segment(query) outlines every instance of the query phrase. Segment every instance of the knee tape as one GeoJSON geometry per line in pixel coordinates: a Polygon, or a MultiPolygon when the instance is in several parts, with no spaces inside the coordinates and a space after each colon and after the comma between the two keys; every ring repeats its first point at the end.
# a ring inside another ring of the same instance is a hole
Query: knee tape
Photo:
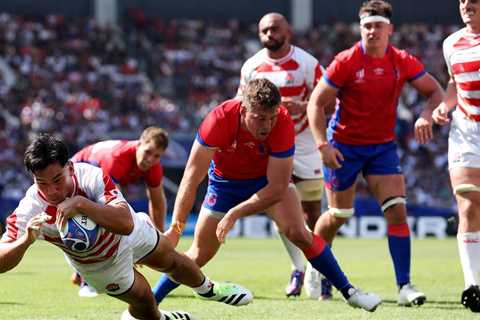
{"type": "Polygon", "coordinates": [[[466,192],[480,192],[480,186],[479,186],[472,184],[460,184],[454,188],[454,193],[457,194],[463,193],[466,192]]]}
{"type": "Polygon", "coordinates": [[[396,196],[388,198],[382,203],[381,209],[385,214],[386,210],[393,206],[397,204],[406,204],[406,200],[404,196],[396,196]]]}
{"type": "Polygon", "coordinates": [[[324,186],[323,179],[316,179],[314,180],[306,180],[297,182],[295,185],[302,201],[320,201],[322,198],[324,186]]]}
{"type": "Polygon", "coordinates": [[[349,218],[353,216],[354,214],[354,208],[344,209],[342,209],[330,207],[329,208],[328,212],[332,215],[336,217],[343,218],[349,218]]]}

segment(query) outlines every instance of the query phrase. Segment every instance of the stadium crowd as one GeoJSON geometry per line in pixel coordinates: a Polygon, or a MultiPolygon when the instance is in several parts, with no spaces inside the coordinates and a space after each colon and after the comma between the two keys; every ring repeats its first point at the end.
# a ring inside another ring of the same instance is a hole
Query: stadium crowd
{"type": "MultiPolygon", "coordinates": [[[[92,20],[79,20],[53,15],[38,19],[0,13],[0,197],[20,198],[31,181],[22,165],[23,153],[32,136],[39,132],[60,132],[65,138],[73,151],[96,141],[138,134],[145,126],[158,125],[173,133],[185,133],[193,135],[199,122],[212,107],[236,94],[242,63],[260,48],[256,23],[245,25],[234,19],[221,24],[195,20],[175,20],[147,19],[141,12],[131,11],[127,17],[123,28],[100,27],[92,20]]],[[[422,147],[413,139],[413,123],[422,108],[423,101],[416,91],[406,87],[399,102],[399,122],[397,128],[402,162],[406,179],[409,202],[428,206],[455,207],[448,176],[447,163],[447,143],[448,127],[436,127],[434,141],[422,147]]],[[[441,48],[442,40],[459,26],[429,26],[421,24],[398,25],[391,43],[421,58],[429,72],[445,86],[448,79],[441,48]]],[[[326,67],[337,52],[351,46],[359,37],[358,24],[349,25],[339,22],[331,25],[318,26],[294,37],[294,43],[310,52],[326,67]]]]}

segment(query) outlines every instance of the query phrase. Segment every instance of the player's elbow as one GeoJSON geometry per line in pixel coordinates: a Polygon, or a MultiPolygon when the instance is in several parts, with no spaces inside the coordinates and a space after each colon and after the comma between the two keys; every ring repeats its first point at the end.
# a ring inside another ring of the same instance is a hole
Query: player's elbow
{"type": "Polygon", "coordinates": [[[271,186],[270,191],[270,198],[272,203],[277,203],[283,200],[288,189],[288,187],[289,183],[276,183],[271,186]]]}

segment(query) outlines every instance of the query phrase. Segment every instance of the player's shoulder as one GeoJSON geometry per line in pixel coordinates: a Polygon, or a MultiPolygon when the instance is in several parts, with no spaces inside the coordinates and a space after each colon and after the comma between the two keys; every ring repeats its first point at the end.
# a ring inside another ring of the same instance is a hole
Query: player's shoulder
{"type": "Polygon", "coordinates": [[[243,72],[244,71],[253,70],[264,62],[267,56],[265,47],[263,48],[255,53],[255,54],[247,59],[244,63],[242,67],[243,72]]]}
{"type": "Polygon", "coordinates": [[[414,57],[416,57],[407,51],[408,50],[401,49],[392,45],[390,45],[389,47],[389,51],[390,49],[395,58],[400,59],[408,59],[414,57]]]}
{"type": "Polygon", "coordinates": [[[219,120],[223,119],[227,119],[232,117],[236,117],[239,113],[241,104],[241,99],[239,98],[232,98],[234,99],[227,100],[223,102],[214,108],[211,112],[213,114],[214,118],[219,120]]]}
{"type": "Polygon", "coordinates": [[[443,40],[443,47],[444,51],[452,50],[457,43],[458,43],[460,39],[466,35],[466,28],[462,28],[451,34],[443,40]]]}
{"type": "Polygon", "coordinates": [[[342,62],[348,62],[358,58],[363,55],[362,50],[360,43],[357,43],[351,47],[340,52],[335,56],[335,60],[342,62]]]}
{"type": "Polygon", "coordinates": [[[318,60],[311,54],[305,50],[299,47],[292,45],[293,51],[292,57],[296,60],[318,62],[318,60]]]}
{"type": "Polygon", "coordinates": [[[74,173],[76,178],[80,183],[89,181],[93,180],[97,177],[103,175],[103,170],[99,167],[92,165],[88,163],[81,162],[79,163],[75,163],[73,164],[74,168],[74,173]]]}
{"type": "Polygon", "coordinates": [[[46,202],[42,200],[39,194],[37,186],[34,183],[26,192],[24,197],[20,201],[15,211],[18,216],[20,214],[25,215],[35,215],[43,212],[46,206],[46,202]]]}

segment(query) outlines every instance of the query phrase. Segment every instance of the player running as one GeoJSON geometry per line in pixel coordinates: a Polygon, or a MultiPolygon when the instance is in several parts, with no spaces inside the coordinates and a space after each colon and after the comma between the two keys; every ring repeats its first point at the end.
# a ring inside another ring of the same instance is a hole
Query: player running
{"type": "Polygon", "coordinates": [[[380,205],[387,222],[388,244],[394,267],[398,289],[398,304],[406,306],[414,304],[420,305],[425,302],[426,296],[412,285],[410,279],[411,246],[410,239],[410,232],[406,216],[405,183],[396,149],[395,134],[397,100],[406,81],[428,99],[427,106],[415,124],[415,137],[421,143],[427,143],[432,137],[432,110],[442,100],[443,92],[437,81],[427,73],[419,60],[406,52],[389,45],[389,39],[394,30],[391,23],[392,9],[390,4],[381,0],[372,0],[364,3],[359,9],[361,41],[337,55],[326,71],[322,79],[312,93],[307,109],[309,122],[324,164],[324,176],[329,207],[328,213],[321,216],[316,226],[316,232],[325,238],[328,243],[332,242],[338,230],[354,213],[353,205],[357,175],[362,173],[370,189],[380,205]],[[326,132],[324,109],[337,96],[340,101],[326,132]]]}

